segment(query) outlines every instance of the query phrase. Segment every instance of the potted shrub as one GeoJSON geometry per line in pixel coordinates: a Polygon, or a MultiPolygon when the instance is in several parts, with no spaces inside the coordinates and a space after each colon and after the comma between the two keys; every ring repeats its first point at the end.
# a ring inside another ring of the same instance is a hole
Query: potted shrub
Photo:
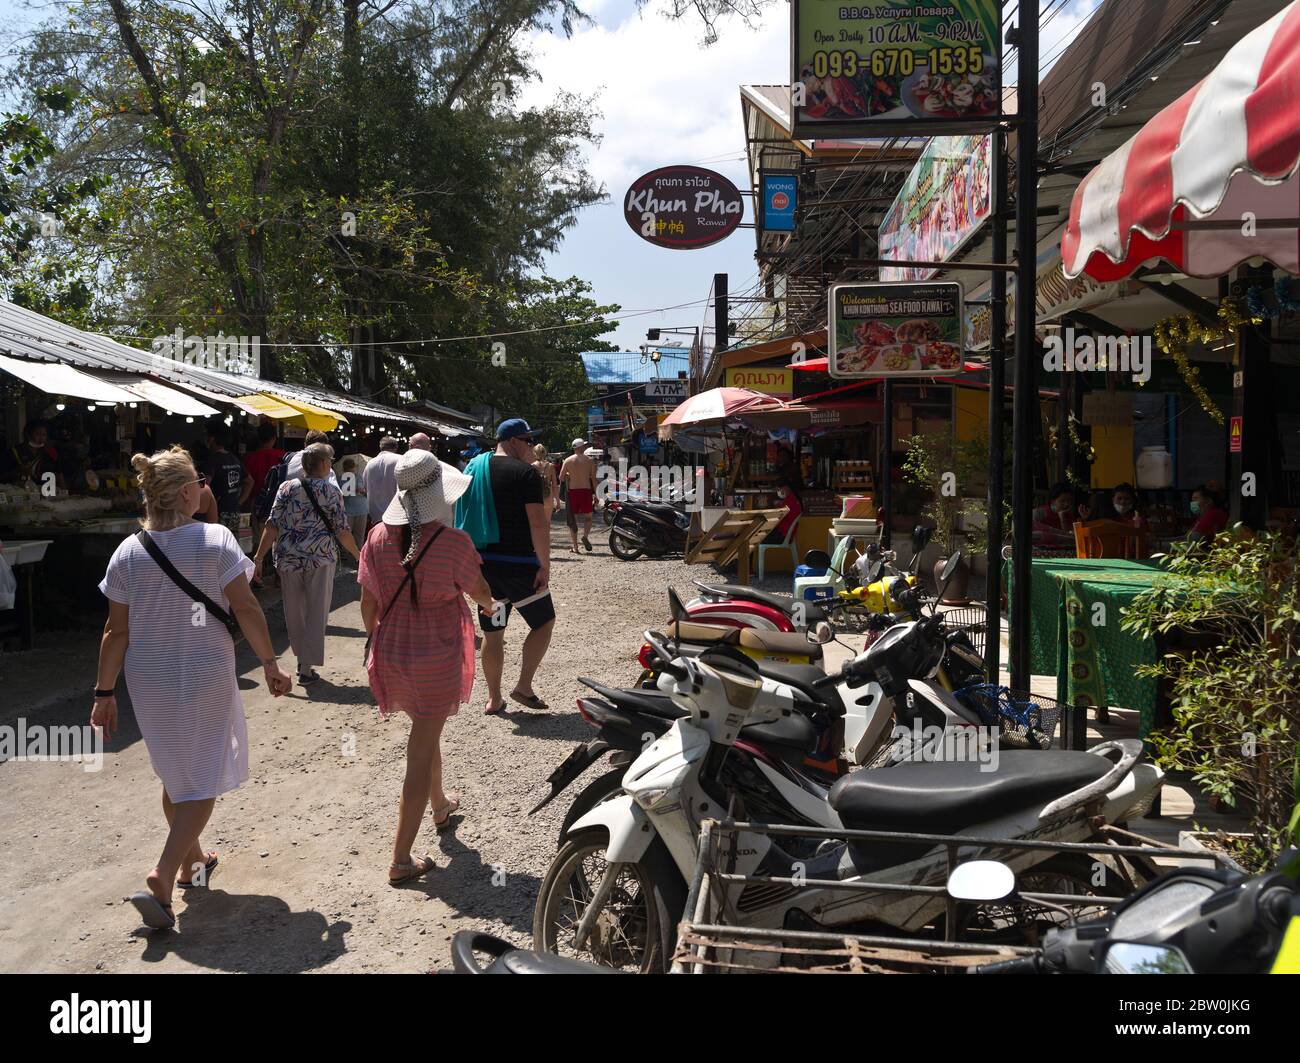
{"type": "Polygon", "coordinates": [[[1267,531],[1251,539],[1226,533],[1203,545],[1178,544],[1166,559],[1171,577],[1137,598],[1122,620],[1124,629],[1147,639],[1173,632],[1205,634],[1208,645],[1165,656],[1159,663],[1141,670],[1169,683],[1175,727],[1148,737],[1165,769],[1188,771],[1208,794],[1249,815],[1251,830],[1245,838],[1207,832],[1194,841],[1207,838],[1253,872],[1265,869],[1282,849],[1296,841],[1297,763],[1300,734],[1300,589],[1295,541],[1267,531]]]}
{"type": "MultiPolygon", "coordinates": [[[[905,453],[903,468],[905,480],[924,490],[926,499],[921,508],[921,518],[935,527],[933,541],[942,554],[935,566],[936,572],[958,546],[958,525],[963,525],[963,536],[969,552],[983,553],[987,548],[987,533],[981,522],[962,518],[985,514],[985,503],[980,493],[986,490],[987,474],[988,436],[983,431],[970,440],[956,441],[950,432],[914,436],[903,441],[905,453]]],[[[956,603],[967,601],[966,592],[971,572],[969,560],[963,557],[948,587],[945,601],[956,603]]]]}

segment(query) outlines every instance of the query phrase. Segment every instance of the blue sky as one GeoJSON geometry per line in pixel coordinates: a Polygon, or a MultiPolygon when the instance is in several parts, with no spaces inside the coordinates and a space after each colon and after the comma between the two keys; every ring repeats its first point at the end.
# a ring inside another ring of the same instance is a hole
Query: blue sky
{"type": "MultiPolygon", "coordinates": [[[[737,22],[721,23],[719,42],[704,48],[700,23],[692,16],[675,22],[663,16],[659,0],[638,11],[633,0],[578,0],[596,23],[579,29],[572,38],[540,33],[531,44],[542,79],[529,85],[522,96],[526,105],[543,102],[562,90],[596,98],[602,142],[588,153],[587,168],[607,189],[610,201],[584,210],[547,267],[554,276],[578,275],[592,282],[599,302],[621,304],[623,315],[664,307],[681,308],[623,318],[610,338],[631,350],[644,341],[646,328],[702,326],[711,313],[706,306],[714,273],[727,272],[733,295],[752,285],[756,277],[754,230],[740,229],[713,247],[690,251],[666,250],[647,243],[629,229],[620,210],[623,192],[638,175],[661,166],[685,162],[715,169],[746,189],[739,85],[786,82],[789,76],[789,8],[778,0],[753,30],[737,22]]],[[[1050,58],[1098,5],[1101,0],[1069,0],[1043,29],[1042,55],[1050,58]]],[[[0,0],[0,27],[11,33],[34,21],[18,0],[0,0]]],[[[34,0],[48,14],[63,4],[34,0]]]]}

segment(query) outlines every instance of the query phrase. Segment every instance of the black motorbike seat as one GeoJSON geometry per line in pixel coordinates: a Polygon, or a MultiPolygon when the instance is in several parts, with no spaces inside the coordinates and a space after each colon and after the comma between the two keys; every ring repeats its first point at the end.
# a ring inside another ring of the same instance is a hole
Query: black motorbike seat
{"type": "Polygon", "coordinates": [[[696,579],[694,585],[701,590],[703,597],[718,600],[730,598],[768,605],[790,616],[795,604],[802,604],[805,626],[810,627],[817,623],[829,619],[826,611],[820,606],[810,601],[799,601],[789,596],[766,592],[742,585],[722,584],[708,584],[696,579]]]}
{"type": "Polygon", "coordinates": [[[979,762],[904,762],[885,770],[860,770],[840,779],[829,791],[828,802],[850,829],[948,834],[1058,798],[1101,778],[1115,765],[1105,758],[1083,751],[1001,751],[997,771],[981,771],[979,762]]]}

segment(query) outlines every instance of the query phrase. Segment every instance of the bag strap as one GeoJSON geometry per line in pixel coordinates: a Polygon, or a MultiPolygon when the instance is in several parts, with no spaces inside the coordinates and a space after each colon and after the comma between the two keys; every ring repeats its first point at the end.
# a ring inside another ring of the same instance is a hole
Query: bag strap
{"type": "Polygon", "coordinates": [[[137,539],[152,558],[175,585],[194,601],[203,604],[209,613],[222,623],[234,639],[239,629],[237,620],[228,612],[213,601],[181,574],[163,552],[157,543],[146,530],[142,529],[137,533],[137,539]]]}
{"type": "Polygon", "coordinates": [[[416,568],[429,548],[442,532],[445,526],[440,525],[423,546],[414,560],[408,568],[402,580],[376,624],[375,628],[376,632],[379,627],[392,609],[404,589],[412,578],[416,568]]]}
{"type": "Polygon", "coordinates": [[[338,535],[311,487],[308,479],[304,476],[301,481],[305,491],[310,501],[318,516],[331,536],[337,541],[338,535]]]}

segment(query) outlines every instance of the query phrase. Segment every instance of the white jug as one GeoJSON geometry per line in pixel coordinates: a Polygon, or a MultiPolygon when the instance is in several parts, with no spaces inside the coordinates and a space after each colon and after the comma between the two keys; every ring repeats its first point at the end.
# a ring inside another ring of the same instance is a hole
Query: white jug
{"type": "Polygon", "coordinates": [[[1163,446],[1148,446],[1143,448],[1136,462],[1136,486],[1140,489],[1163,489],[1171,487],[1173,483],[1173,458],[1163,446]]]}

